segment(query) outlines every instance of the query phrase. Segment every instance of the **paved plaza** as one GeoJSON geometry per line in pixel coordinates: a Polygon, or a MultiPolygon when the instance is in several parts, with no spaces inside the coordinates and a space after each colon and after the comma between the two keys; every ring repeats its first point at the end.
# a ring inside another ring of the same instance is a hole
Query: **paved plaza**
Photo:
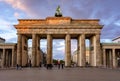
{"type": "Polygon", "coordinates": [[[48,70],[45,68],[22,68],[22,70],[10,69],[4,70],[0,70],[0,81],[120,81],[120,69],[111,69],[95,68],[67,68],[61,69],[53,68],[52,70],[48,70]]]}

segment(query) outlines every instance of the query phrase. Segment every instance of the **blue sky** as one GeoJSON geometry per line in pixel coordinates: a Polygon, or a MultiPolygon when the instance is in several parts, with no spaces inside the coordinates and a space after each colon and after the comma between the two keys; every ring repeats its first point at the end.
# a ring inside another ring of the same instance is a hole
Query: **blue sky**
{"type": "MultiPolygon", "coordinates": [[[[11,42],[16,43],[17,41],[16,29],[12,26],[19,23],[18,22],[17,19],[28,19],[35,18],[39,19],[41,18],[45,18],[49,16],[54,16],[55,11],[57,6],[60,5],[62,10],[63,16],[67,16],[71,17],[75,19],[100,19],[100,24],[104,25],[104,26],[101,32],[101,40],[107,42],[108,42],[112,39],[117,37],[120,36],[120,0],[0,0],[0,37],[2,37],[6,39],[6,42],[11,42]]],[[[53,45],[54,49],[53,54],[54,52],[54,57],[59,58],[59,57],[63,57],[64,53],[63,51],[64,49],[64,40],[58,41],[60,40],[54,40],[54,44],[53,45]],[[58,44],[59,42],[59,46],[58,44]]],[[[41,43],[42,50],[46,48],[46,41],[42,40],[41,43]]],[[[72,41],[72,50],[74,51],[76,47],[77,46],[73,46],[77,43],[74,41],[72,41]]]]}

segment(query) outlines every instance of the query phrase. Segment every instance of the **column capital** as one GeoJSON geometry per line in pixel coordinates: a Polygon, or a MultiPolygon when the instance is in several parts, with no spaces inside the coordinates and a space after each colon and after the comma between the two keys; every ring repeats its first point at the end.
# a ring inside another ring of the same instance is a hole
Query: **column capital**
{"type": "Polygon", "coordinates": [[[32,36],[36,35],[37,34],[32,34],[32,36]]]}
{"type": "Polygon", "coordinates": [[[83,33],[81,34],[79,34],[78,37],[83,35],[84,36],[87,34],[83,33]]]}
{"type": "MultiPolygon", "coordinates": [[[[84,36],[85,37],[85,34],[81,34],[80,36],[84,36]]],[[[84,39],[85,39],[86,38],[84,38],[84,39]]]]}
{"type": "Polygon", "coordinates": [[[46,34],[49,35],[53,35],[51,34],[46,34]]]}
{"type": "Polygon", "coordinates": [[[100,38],[100,34],[95,34],[95,36],[100,38]]]}
{"type": "Polygon", "coordinates": [[[47,34],[47,40],[48,38],[52,39],[52,34],[47,34]]]}
{"type": "Polygon", "coordinates": [[[104,53],[106,49],[102,49],[103,51],[104,53]]]}
{"type": "Polygon", "coordinates": [[[17,34],[18,36],[22,36],[22,34],[17,34]]]}
{"type": "Polygon", "coordinates": [[[71,37],[71,35],[70,34],[66,34],[65,38],[66,37],[69,37],[67,36],[71,37]]]}
{"type": "Polygon", "coordinates": [[[112,49],[114,52],[116,48],[112,48],[112,49]]]}

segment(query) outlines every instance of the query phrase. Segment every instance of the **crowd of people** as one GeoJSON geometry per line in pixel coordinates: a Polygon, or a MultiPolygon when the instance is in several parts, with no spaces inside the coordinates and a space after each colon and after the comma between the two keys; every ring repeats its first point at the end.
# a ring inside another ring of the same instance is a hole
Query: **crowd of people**
{"type": "Polygon", "coordinates": [[[57,61],[57,63],[51,64],[46,64],[45,68],[46,67],[48,69],[52,69],[53,67],[57,67],[59,69],[63,69],[64,67],[64,62],[57,61]]]}
{"type": "MultiPolygon", "coordinates": [[[[54,68],[63,69],[64,67],[64,62],[57,61],[57,63],[51,64],[42,64],[40,61],[39,66],[40,68],[43,67],[47,68],[45,69],[50,69],[54,68]]],[[[30,60],[28,64],[26,64],[26,68],[27,67],[31,68],[32,66],[31,62],[30,60]]],[[[17,64],[16,67],[17,70],[19,70],[23,68],[21,66],[17,64]]]]}

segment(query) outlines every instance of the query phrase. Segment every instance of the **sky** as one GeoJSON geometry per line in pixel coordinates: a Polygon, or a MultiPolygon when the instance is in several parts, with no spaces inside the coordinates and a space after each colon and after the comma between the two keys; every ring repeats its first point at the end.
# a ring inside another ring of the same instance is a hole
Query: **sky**
{"type": "MultiPolygon", "coordinates": [[[[18,24],[17,18],[18,19],[42,19],[42,18],[44,19],[49,16],[54,16],[57,6],[60,5],[63,16],[68,16],[74,19],[100,19],[100,24],[104,26],[101,32],[101,42],[111,42],[111,40],[115,38],[120,36],[120,0],[0,0],[0,37],[5,38],[7,43],[8,42],[16,43],[17,39],[16,30],[13,25],[18,24]]],[[[59,58],[63,58],[64,54],[64,40],[54,40],[53,47],[54,52],[53,50],[54,56],[52,57],[59,58]]],[[[41,40],[41,47],[44,51],[46,48],[46,40],[41,40]]],[[[76,48],[76,41],[72,40],[72,53],[76,48]]]]}

